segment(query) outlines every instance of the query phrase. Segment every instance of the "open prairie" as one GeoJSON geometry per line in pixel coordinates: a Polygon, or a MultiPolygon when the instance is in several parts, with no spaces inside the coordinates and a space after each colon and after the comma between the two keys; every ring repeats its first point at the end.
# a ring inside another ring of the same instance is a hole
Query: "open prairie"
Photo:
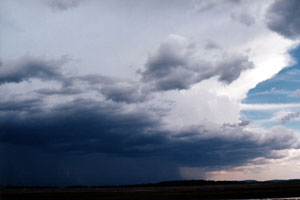
{"type": "Polygon", "coordinates": [[[271,198],[280,198],[284,199],[294,197],[300,197],[300,182],[284,182],[252,183],[227,184],[213,185],[167,186],[137,186],[102,188],[72,188],[32,189],[1,189],[1,200],[18,200],[22,199],[25,200],[38,199],[49,200],[56,199],[54,200],[63,199],[84,199],[88,200],[105,199],[132,199],[130,200],[139,199],[215,199],[248,199],[271,198]]]}

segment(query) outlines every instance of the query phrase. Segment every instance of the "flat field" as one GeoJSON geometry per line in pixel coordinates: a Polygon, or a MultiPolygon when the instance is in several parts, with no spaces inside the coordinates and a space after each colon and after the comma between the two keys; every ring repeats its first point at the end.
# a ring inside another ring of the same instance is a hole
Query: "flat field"
{"type": "Polygon", "coordinates": [[[274,182],[252,183],[210,185],[176,186],[137,186],[123,187],[101,188],[72,188],[32,189],[13,189],[1,188],[0,200],[35,200],[39,199],[48,200],[64,200],[68,199],[81,200],[95,200],[108,199],[112,200],[123,199],[133,200],[138,199],[146,199],[144,200],[153,199],[157,200],[180,199],[188,200],[193,199],[248,199],[271,198],[278,198],[285,199],[291,197],[300,197],[300,181],[294,182],[274,182]]]}

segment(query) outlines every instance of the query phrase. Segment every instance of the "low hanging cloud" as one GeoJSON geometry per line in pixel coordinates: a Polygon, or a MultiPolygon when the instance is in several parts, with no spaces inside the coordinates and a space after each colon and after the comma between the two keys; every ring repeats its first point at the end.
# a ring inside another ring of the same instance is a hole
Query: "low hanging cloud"
{"type": "Polygon", "coordinates": [[[300,117],[300,112],[295,112],[293,113],[289,113],[283,117],[281,119],[281,123],[284,124],[296,118],[300,117]]]}
{"type": "Polygon", "coordinates": [[[225,126],[218,129],[212,129],[194,126],[175,133],[161,128],[160,117],[151,111],[139,110],[127,111],[121,105],[109,102],[79,99],[55,106],[49,110],[48,108],[43,108],[43,104],[33,98],[32,102],[28,101],[2,102],[0,106],[1,130],[1,142],[4,143],[28,145],[41,149],[64,153],[80,152],[85,154],[91,152],[98,152],[132,157],[157,155],[169,157],[175,160],[182,164],[209,165],[223,165],[227,162],[229,166],[231,157],[227,152],[239,149],[248,152],[244,156],[236,151],[240,158],[231,162],[238,163],[258,156],[266,156],[273,150],[275,150],[298,147],[299,143],[293,132],[282,127],[274,128],[269,132],[265,134],[257,134],[243,130],[244,125],[230,126],[225,126]],[[216,158],[213,162],[203,159],[195,159],[196,154],[211,159],[216,158]],[[266,151],[259,153],[256,151],[263,147],[266,151]],[[250,145],[252,148],[247,149],[243,148],[250,145]],[[192,157],[185,157],[189,153],[192,157]]]}
{"type": "Polygon", "coordinates": [[[142,76],[142,80],[146,83],[150,83],[157,90],[169,90],[178,89],[178,90],[190,88],[192,85],[215,76],[218,76],[220,81],[226,84],[230,84],[239,77],[242,71],[253,68],[254,66],[247,56],[236,54],[228,56],[223,55],[222,59],[217,58],[218,62],[214,63],[199,59],[201,56],[198,52],[195,44],[188,42],[185,38],[174,35],[170,35],[166,42],[161,43],[159,49],[152,55],[148,59],[145,66],[145,70],[141,72],[142,76]]]}
{"type": "MultiPolygon", "coordinates": [[[[45,107],[43,102],[34,99],[25,101],[1,102],[0,107],[1,146],[5,147],[6,156],[8,152],[12,153],[23,149],[20,153],[29,159],[36,157],[35,166],[31,167],[36,170],[26,172],[34,177],[42,171],[35,168],[47,162],[48,157],[55,158],[55,154],[65,158],[64,165],[69,165],[81,156],[84,160],[95,159],[99,162],[106,163],[105,157],[111,157],[120,162],[124,159],[137,160],[155,160],[166,165],[168,170],[172,171],[172,177],[178,177],[174,173],[179,166],[212,168],[216,169],[226,167],[243,165],[258,157],[274,158],[274,151],[295,148],[299,148],[299,141],[293,132],[283,127],[273,127],[268,133],[257,133],[244,130],[247,123],[216,128],[197,126],[190,127],[176,132],[164,129],[161,125],[161,115],[150,109],[144,108],[129,110],[121,104],[108,101],[99,101],[88,99],[76,99],[72,101],[61,103],[51,107],[45,107]],[[32,150],[23,150],[28,148],[32,150]]],[[[15,161],[11,160],[4,165],[6,172],[17,164],[18,158],[15,161]]],[[[113,164],[108,162],[107,165],[113,165],[103,170],[113,176],[114,172],[108,169],[115,168],[113,164]]],[[[167,177],[159,173],[150,173],[150,177],[156,176],[157,180],[167,177]]],[[[10,173],[4,173],[4,180],[11,180],[14,176],[10,173]]],[[[144,164],[151,165],[148,161],[140,161],[144,164]]],[[[147,174],[147,167],[140,171],[147,174]]],[[[153,167],[159,167],[154,162],[153,167]]],[[[124,173],[122,179],[127,177],[124,173]]],[[[52,173],[50,168],[48,173],[52,173]]],[[[57,176],[57,180],[62,179],[57,176]]]]}
{"type": "Polygon", "coordinates": [[[266,15],[267,25],[270,29],[289,39],[300,39],[300,1],[296,0],[275,0],[273,4],[270,7],[266,15]]]}

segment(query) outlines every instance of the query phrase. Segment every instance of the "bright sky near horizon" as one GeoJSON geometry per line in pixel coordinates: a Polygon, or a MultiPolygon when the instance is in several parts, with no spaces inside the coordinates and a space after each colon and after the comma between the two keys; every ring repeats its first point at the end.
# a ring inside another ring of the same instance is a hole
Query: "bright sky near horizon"
{"type": "Polygon", "coordinates": [[[255,180],[300,178],[300,1],[296,0],[150,0],[43,0],[1,0],[0,6],[0,184],[27,185],[99,185],[144,183],[178,179],[255,180]]]}

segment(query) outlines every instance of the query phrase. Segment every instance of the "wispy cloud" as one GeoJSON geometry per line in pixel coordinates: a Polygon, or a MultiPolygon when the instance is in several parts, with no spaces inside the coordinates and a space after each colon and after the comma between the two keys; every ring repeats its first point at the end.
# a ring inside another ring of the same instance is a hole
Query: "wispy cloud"
{"type": "Polygon", "coordinates": [[[296,89],[298,90],[293,91],[291,95],[289,96],[295,97],[299,97],[300,95],[300,89],[296,89]]]}
{"type": "Polygon", "coordinates": [[[51,7],[53,11],[64,11],[79,6],[79,5],[82,0],[48,0],[47,4],[51,7]]]}
{"type": "Polygon", "coordinates": [[[281,123],[284,124],[290,121],[291,120],[292,120],[299,117],[300,116],[300,112],[293,112],[295,113],[290,113],[286,115],[281,118],[281,123]]]}
{"type": "Polygon", "coordinates": [[[295,108],[300,108],[300,103],[286,104],[269,104],[265,103],[267,104],[241,104],[241,109],[244,110],[276,110],[280,109],[295,108]]]}

